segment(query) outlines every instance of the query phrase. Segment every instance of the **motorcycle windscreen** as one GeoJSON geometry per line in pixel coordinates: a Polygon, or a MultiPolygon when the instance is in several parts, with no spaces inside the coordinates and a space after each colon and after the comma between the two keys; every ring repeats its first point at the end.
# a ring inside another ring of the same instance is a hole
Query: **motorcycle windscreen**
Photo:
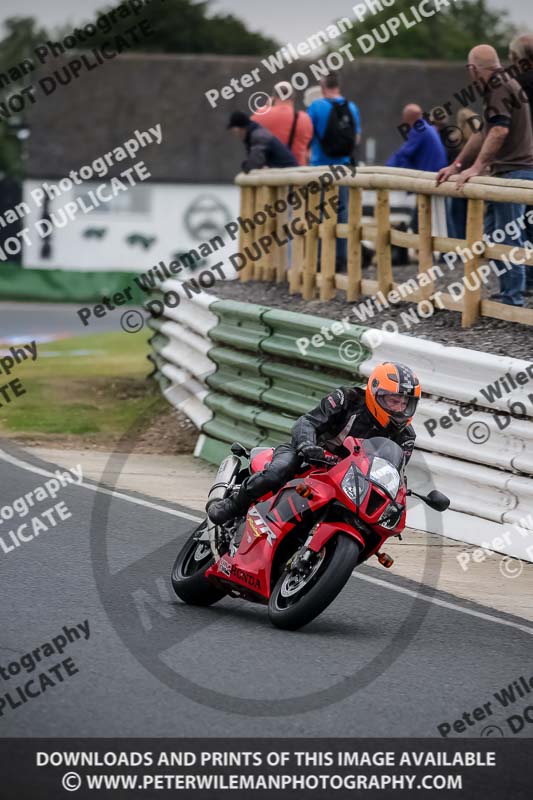
{"type": "Polygon", "coordinates": [[[403,449],[396,443],[385,437],[373,437],[363,441],[362,448],[371,461],[373,457],[378,457],[387,461],[395,467],[400,472],[404,462],[405,455],[403,449]]]}

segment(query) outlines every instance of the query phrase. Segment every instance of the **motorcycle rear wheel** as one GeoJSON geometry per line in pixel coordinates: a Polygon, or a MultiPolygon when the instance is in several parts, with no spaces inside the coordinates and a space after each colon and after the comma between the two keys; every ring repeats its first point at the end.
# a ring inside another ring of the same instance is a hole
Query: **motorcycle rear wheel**
{"type": "Polygon", "coordinates": [[[187,604],[201,606],[208,606],[217,602],[226,596],[225,592],[215,587],[205,576],[205,572],[215,561],[208,541],[204,540],[199,541],[198,537],[208,524],[206,520],[195,529],[178,554],[171,573],[171,581],[176,595],[187,604]]]}
{"type": "Polygon", "coordinates": [[[268,608],[269,618],[273,625],[281,629],[294,630],[302,627],[310,622],[326,609],[340,592],[348,580],[358,561],[361,549],[360,545],[354,538],[340,532],[327,542],[323,550],[318,556],[317,564],[307,577],[299,580],[294,571],[285,570],[275,585],[270,598],[268,608]]]}

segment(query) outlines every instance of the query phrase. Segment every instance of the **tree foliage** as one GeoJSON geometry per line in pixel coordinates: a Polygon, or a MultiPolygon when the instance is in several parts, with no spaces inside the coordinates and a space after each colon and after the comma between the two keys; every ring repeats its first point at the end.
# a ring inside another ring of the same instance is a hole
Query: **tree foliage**
{"type": "Polygon", "coordinates": [[[369,53],[361,53],[361,47],[356,40],[363,34],[372,34],[372,30],[377,28],[379,38],[383,40],[389,31],[385,24],[387,20],[403,12],[408,23],[417,21],[410,9],[414,5],[413,0],[396,0],[394,6],[355,24],[354,28],[346,34],[346,41],[353,44],[353,54],[377,57],[442,60],[466,62],[468,53],[475,45],[483,43],[492,44],[502,56],[506,56],[509,42],[516,32],[514,27],[508,20],[508,13],[504,10],[492,10],[487,7],[487,0],[459,0],[412,27],[407,28],[401,23],[397,36],[390,35],[390,39],[383,44],[377,43],[369,53]]]}
{"type": "MultiPolygon", "coordinates": [[[[194,54],[199,53],[233,55],[264,55],[276,50],[278,46],[275,41],[258,33],[250,31],[242,21],[230,14],[209,14],[210,0],[199,2],[191,0],[167,0],[164,4],[153,2],[145,8],[137,19],[147,19],[155,33],[138,45],[138,49],[147,52],[178,54],[194,54]]],[[[131,27],[133,18],[123,20],[116,29],[131,27]]],[[[109,34],[101,34],[92,42],[101,43],[109,39],[109,34]]],[[[122,4],[118,2],[114,5],[103,9],[99,13],[109,12],[122,4]]]]}

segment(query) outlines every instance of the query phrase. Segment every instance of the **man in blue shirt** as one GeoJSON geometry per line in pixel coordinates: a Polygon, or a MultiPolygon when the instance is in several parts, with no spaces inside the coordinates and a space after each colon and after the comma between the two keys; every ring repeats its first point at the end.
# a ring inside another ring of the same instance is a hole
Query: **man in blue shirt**
{"type": "Polygon", "coordinates": [[[402,111],[402,122],[410,127],[406,140],[402,147],[391,156],[386,163],[387,166],[396,167],[401,167],[432,172],[437,172],[448,164],[446,153],[437,130],[424,119],[422,109],[417,104],[408,104],[402,111]]]}
{"type": "MultiPolygon", "coordinates": [[[[310,165],[315,166],[356,163],[355,150],[361,139],[361,123],[358,107],[352,102],[347,102],[341,93],[338,76],[332,73],[320,81],[323,97],[314,101],[308,108],[307,112],[313,124],[314,133],[311,145],[310,165]],[[337,148],[327,135],[328,127],[330,132],[338,130],[337,148]],[[344,119],[336,112],[343,108],[346,114],[344,119]],[[348,113],[352,118],[345,120],[348,113]],[[332,128],[331,122],[337,123],[332,128]],[[339,108],[335,109],[335,103],[339,108]]],[[[348,187],[339,187],[339,202],[338,223],[346,223],[348,219],[348,187]]],[[[337,256],[336,271],[341,272],[346,271],[347,253],[347,239],[339,239],[337,243],[337,256]]]]}
{"type": "MultiPolygon", "coordinates": [[[[311,145],[311,151],[310,166],[316,166],[338,164],[353,164],[354,152],[345,156],[330,156],[324,150],[321,141],[324,137],[332,109],[332,104],[346,102],[341,93],[338,76],[333,73],[320,81],[323,98],[314,101],[306,110],[313,124],[314,134],[311,145]]],[[[353,119],[355,136],[353,152],[361,140],[361,127],[360,116],[358,108],[353,102],[349,102],[348,107],[353,119]]]]}

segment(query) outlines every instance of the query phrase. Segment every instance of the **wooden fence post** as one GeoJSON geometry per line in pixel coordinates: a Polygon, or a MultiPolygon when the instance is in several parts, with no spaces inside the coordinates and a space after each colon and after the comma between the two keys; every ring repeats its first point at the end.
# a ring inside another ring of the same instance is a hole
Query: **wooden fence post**
{"type": "MultiPolygon", "coordinates": [[[[273,239],[272,239],[269,245],[266,246],[264,255],[262,259],[262,279],[268,281],[273,281],[276,279],[277,249],[273,239]]],[[[276,231],[276,217],[270,215],[266,210],[267,219],[263,228],[263,235],[269,237],[276,231]]],[[[264,191],[264,208],[268,205],[273,206],[277,196],[277,189],[270,186],[265,186],[264,191]]]]}
{"type": "Polygon", "coordinates": [[[333,199],[339,195],[339,188],[337,184],[329,187],[324,191],[322,204],[324,209],[328,208],[328,212],[329,220],[324,213],[319,231],[321,243],[320,269],[321,273],[320,294],[320,300],[325,301],[336,297],[336,286],[335,281],[337,236],[336,238],[337,213],[333,211],[333,199]]]}
{"type": "MultiPolygon", "coordinates": [[[[261,212],[264,213],[265,201],[265,195],[266,187],[262,183],[257,189],[255,199],[255,213],[261,212]]],[[[255,281],[260,281],[264,278],[263,261],[262,255],[258,260],[253,262],[253,277],[255,281]]],[[[266,220],[265,223],[256,226],[253,232],[253,243],[258,243],[261,237],[265,234],[266,228],[266,220]]],[[[255,248],[254,246],[253,251],[255,256],[255,248]]]]}
{"type": "Polygon", "coordinates": [[[378,189],[376,201],[376,218],[377,226],[376,247],[377,263],[378,283],[380,291],[385,295],[393,288],[392,262],[390,236],[390,214],[389,193],[389,189],[378,189]]]}
{"type": "MultiPolygon", "coordinates": [[[[302,285],[306,254],[306,236],[295,233],[294,238],[291,243],[291,253],[289,279],[289,293],[292,294],[302,292],[302,285]]],[[[303,210],[305,212],[306,207],[304,199],[303,210]]],[[[294,218],[294,211],[289,214],[294,218]]],[[[289,193],[293,188],[289,187],[289,193]]]]}
{"type": "MultiPolygon", "coordinates": [[[[254,212],[254,208],[256,188],[252,186],[241,186],[240,209],[240,215],[243,219],[253,217],[254,212]]],[[[253,239],[253,232],[246,232],[241,226],[239,236],[239,251],[244,254],[244,248],[250,245],[253,239]]],[[[241,282],[247,282],[253,275],[253,266],[247,263],[244,268],[240,270],[239,275],[241,282]]]]}
{"type": "Polygon", "coordinates": [[[361,237],[362,215],[363,204],[362,197],[362,189],[358,188],[350,188],[349,193],[349,205],[348,224],[349,228],[347,246],[348,251],[347,258],[347,283],[346,298],[349,303],[359,299],[361,295],[362,267],[362,242],[361,237]]]}
{"type": "Polygon", "coordinates": [[[484,255],[476,255],[471,248],[478,242],[483,242],[484,222],[484,200],[468,198],[466,237],[466,245],[473,253],[473,257],[464,263],[465,292],[463,300],[462,327],[468,328],[479,319],[481,303],[481,279],[476,275],[477,280],[472,281],[476,284],[471,290],[466,284],[467,280],[472,279],[484,259],[484,255]]]}
{"type": "Polygon", "coordinates": [[[427,300],[434,292],[434,283],[432,275],[428,271],[433,265],[432,226],[432,209],[431,196],[421,194],[417,196],[418,212],[418,230],[419,244],[418,251],[419,267],[418,269],[420,285],[420,294],[422,298],[427,300]],[[426,273],[426,279],[422,278],[422,273],[426,273]]]}
{"type": "MultiPolygon", "coordinates": [[[[308,300],[314,299],[315,294],[317,267],[318,256],[319,230],[317,224],[311,224],[305,236],[306,241],[305,250],[306,248],[303,275],[303,288],[302,293],[303,299],[308,300]]],[[[307,205],[308,211],[319,217],[320,213],[321,192],[314,194],[308,193],[307,205]]]]}
{"type": "MultiPolygon", "coordinates": [[[[276,280],[279,284],[287,279],[288,261],[289,245],[285,244],[281,246],[274,244],[276,275],[276,280]]],[[[282,241],[287,237],[283,231],[283,226],[287,224],[289,220],[288,205],[286,209],[283,213],[276,212],[275,227],[279,240],[282,241]]],[[[274,199],[285,203],[289,192],[289,186],[281,186],[274,190],[275,194],[274,199]]]]}

